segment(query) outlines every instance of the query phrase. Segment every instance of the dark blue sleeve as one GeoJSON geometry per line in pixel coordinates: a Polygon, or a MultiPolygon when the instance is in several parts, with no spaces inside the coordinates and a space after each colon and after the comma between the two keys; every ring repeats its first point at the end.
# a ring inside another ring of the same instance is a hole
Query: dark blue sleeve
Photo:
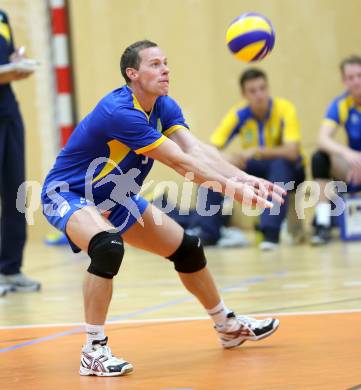
{"type": "Polygon", "coordinates": [[[174,131],[179,128],[183,127],[189,129],[189,126],[187,125],[181,109],[175,100],[168,96],[160,97],[161,101],[160,108],[160,119],[162,126],[162,132],[166,135],[170,135],[174,131]]]}
{"type": "Polygon", "coordinates": [[[338,124],[340,124],[339,111],[339,103],[338,99],[335,99],[329,106],[326,112],[324,119],[328,119],[333,121],[337,123],[338,124]]]}
{"type": "Polygon", "coordinates": [[[10,62],[9,56],[14,52],[14,46],[11,29],[8,18],[5,12],[0,10],[0,66],[10,62]]]}
{"type": "Polygon", "coordinates": [[[3,37],[4,36],[0,35],[0,65],[3,65],[8,63],[9,62],[8,45],[6,41],[3,37]]]}

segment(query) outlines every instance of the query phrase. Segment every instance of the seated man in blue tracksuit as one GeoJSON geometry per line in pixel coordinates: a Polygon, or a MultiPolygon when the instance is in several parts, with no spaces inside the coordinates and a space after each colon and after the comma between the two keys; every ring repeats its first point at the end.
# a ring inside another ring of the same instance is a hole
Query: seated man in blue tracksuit
{"type": "Polygon", "coordinates": [[[315,226],[311,241],[311,245],[320,245],[325,244],[330,240],[331,220],[331,203],[325,192],[327,184],[330,182],[331,178],[347,182],[347,191],[353,192],[357,191],[361,191],[361,57],[353,55],[347,58],[342,61],[340,67],[342,79],[346,90],[342,95],[335,98],[331,103],[326,113],[321,126],[319,140],[319,150],[314,153],[312,157],[312,173],[313,177],[320,186],[320,198],[315,211],[315,226]],[[340,127],[344,128],[347,138],[347,145],[344,145],[333,139],[340,127]]]}
{"type": "MultiPolygon", "coordinates": [[[[280,98],[272,98],[269,94],[267,75],[259,69],[252,68],[245,71],[240,78],[240,89],[244,100],[231,108],[223,119],[218,127],[211,136],[211,143],[222,150],[236,137],[240,143],[240,150],[234,155],[229,157],[230,161],[235,165],[250,174],[265,178],[270,181],[286,183],[294,181],[296,186],[304,180],[304,169],[300,143],[301,139],[300,128],[295,108],[291,102],[280,98]]],[[[287,201],[276,215],[267,209],[261,214],[259,227],[263,234],[264,238],[260,245],[261,250],[271,250],[276,248],[279,242],[280,228],[286,214],[287,201]]]]}

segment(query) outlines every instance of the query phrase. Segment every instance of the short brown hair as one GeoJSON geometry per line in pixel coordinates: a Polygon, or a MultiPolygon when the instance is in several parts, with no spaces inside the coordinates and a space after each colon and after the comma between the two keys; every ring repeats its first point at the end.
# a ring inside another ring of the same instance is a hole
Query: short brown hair
{"type": "Polygon", "coordinates": [[[143,41],[138,41],[127,47],[123,53],[120,60],[120,69],[123,76],[127,84],[129,84],[131,80],[129,78],[126,73],[126,69],[129,68],[139,69],[141,58],[140,60],[139,52],[144,49],[152,47],[157,47],[158,45],[152,41],[146,40],[141,40],[143,41]]]}
{"type": "Polygon", "coordinates": [[[344,72],[346,65],[355,65],[353,64],[360,65],[361,67],[361,56],[356,55],[352,55],[342,60],[340,64],[340,69],[341,73],[345,73],[344,72]]]}
{"type": "Polygon", "coordinates": [[[259,69],[255,68],[249,68],[241,74],[239,80],[239,84],[242,90],[244,90],[245,85],[247,81],[254,80],[254,79],[263,78],[267,83],[267,77],[266,73],[259,69]]]}

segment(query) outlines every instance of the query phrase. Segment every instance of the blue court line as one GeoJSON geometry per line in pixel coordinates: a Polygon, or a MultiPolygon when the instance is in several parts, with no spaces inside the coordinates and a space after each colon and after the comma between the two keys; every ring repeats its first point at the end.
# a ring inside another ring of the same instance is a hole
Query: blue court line
{"type": "Polygon", "coordinates": [[[51,340],[64,336],[81,332],[83,329],[83,327],[79,327],[77,328],[61,332],[51,335],[31,340],[17,344],[1,349],[0,348],[0,353],[8,352],[9,351],[18,349],[24,347],[51,340]]]}
{"type": "MultiPolygon", "coordinates": [[[[130,319],[138,316],[144,314],[157,311],[165,308],[189,301],[196,300],[196,297],[191,296],[175,299],[164,303],[151,306],[138,310],[109,318],[108,321],[117,321],[130,319]]],[[[75,328],[47,336],[38,338],[24,342],[0,349],[0,353],[4,353],[10,351],[29,346],[61,337],[82,332],[84,331],[84,326],[75,328]]],[[[243,287],[249,285],[253,285],[277,278],[285,276],[286,272],[277,272],[269,276],[256,276],[245,279],[233,285],[219,289],[220,292],[227,292],[237,287],[243,287]]]]}
{"type": "MultiPolygon", "coordinates": [[[[109,318],[108,322],[109,321],[119,321],[129,319],[141,315],[145,314],[159,310],[182,303],[188,302],[196,300],[195,296],[190,295],[185,297],[176,299],[160,304],[155,305],[129,313],[127,313],[117,316],[109,318]]],[[[218,288],[220,292],[228,292],[228,291],[238,287],[243,287],[249,285],[261,283],[270,279],[274,279],[274,276],[257,276],[249,278],[230,286],[222,288],[218,288]]],[[[275,276],[277,277],[281,277],[285,275],[285,273],[276,273],[275,276]]]]}

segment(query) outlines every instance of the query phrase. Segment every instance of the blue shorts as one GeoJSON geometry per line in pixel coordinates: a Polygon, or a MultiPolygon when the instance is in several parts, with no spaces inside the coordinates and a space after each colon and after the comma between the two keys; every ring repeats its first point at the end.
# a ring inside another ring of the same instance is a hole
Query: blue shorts
{"type": "MultiPolygon", "coordinates": [[[[42,194],[43,213],[50,224],[62,232],[66,235],[66,226],[69,219],[74,212],[86,206],[94,206],[95,204],[86,199],[82,196],[73,192],[63,192],[57,193],[53,192],[50,197],[46,194],[42,194]]],[[[138,195],[134,195],[128,198],[128,207],[118,204],[107,210],[111,213],[107,218],[119,232],[121,234],[128,230],[140,217],[144,212],[148,205],[148,201],[138,195]]],[[[80,250],[68,237],[69,243],[74,252],[80,252],[80,250]]]]}
{"type": "Polygon", "coordinates": [[[360,192],[361,190],[361,185],[357,185],[352,183],[347,183],[347,187],[348,193],[360,192]]]}

